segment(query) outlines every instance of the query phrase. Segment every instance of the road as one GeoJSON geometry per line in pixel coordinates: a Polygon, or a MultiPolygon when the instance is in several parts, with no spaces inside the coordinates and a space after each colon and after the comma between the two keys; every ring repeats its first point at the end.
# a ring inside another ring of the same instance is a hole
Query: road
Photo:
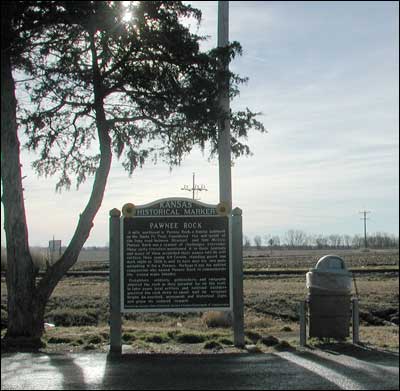
{"type": "Polygon", "coordinates": [[[1,389],[17,390],[28,389],[89,389],[120,390],[124,389],[137,390],[223,390],[246,389],[279,390],[322,390],[340,389],[355,390],[399,389],[399,355],[381,353],[368,351],[362,348],[349,352],[313,350],[307,348],[301,351],[286,351],[267,354],[253,354],[176,355],[142,355],[125,353],[117,359],[103,353],[74,354],[10,353],[2,354],[1,363],[1,389]]]}

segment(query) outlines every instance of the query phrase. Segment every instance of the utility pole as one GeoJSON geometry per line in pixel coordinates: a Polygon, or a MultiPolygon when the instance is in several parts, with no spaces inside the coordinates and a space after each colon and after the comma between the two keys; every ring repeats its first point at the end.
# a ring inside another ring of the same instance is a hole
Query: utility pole
{"type": "MultiPolygon", "coordinates": [[[[219,104],[224,116],[218,123],[218,146],[219,168],[219,195],[220,203],[226,203],[231,211],[232,209],[232,192],[231,169],[231,142],[230,123],[229,72],[229,56],[227,53],[226,57],[221,58],[220,69],[225,76],[219,82],[219,104]]],[[[245,347],[244,328],[243,278],[242,227],[242,211],[238,208],[234,209],[232,219],[232,249],[233,257],[232,267],[233,305],[233,312],[224,314],[226,321],[232,315],[234,335],[234,345],[237,347],[245,347]]],[[[220,1],[218,3],[218,48],[226,48],[229,44],[229,1],[220,1]]]]}
{"type": "Polygon", "coordinates": [[[208,189],[203,184],[199,185],[196,185],[195,182],[195,173],[193,173],[193,178],[192,187],[190,188],[189,189],[188,185],[184,185],[184,187],[180,190],[192,191],[192,197],[194,201],[195,199],[195,192],[198,191],[208,191],[208,189]]]}
{"type": "MultiPolygon", "coordinates": [[[[219,122],[218,128],[219,130],[218,146],[219,166],[219,188],[220,202],[226,202],[232,209],[232,196],[231,173],[231,145],[230,122],[229,116],[230,112],[229,89],[229,79],[227,78],[223,80],[222,79],[219,88],[220,90],[219,103],[222,109],[225,114],[225,118],[219,122]]],[[[229,1],[218,1],[218,47],[221,48],[229,46],[229,1]]],[[[229,59],[224,57],[221,61],[221,67],[224,72],[229,72],[229,59]]]]}
{"type": "Polygon", "coordinates": [[[363,220],[364,220],[364,246],[366,250],[368,247],[367,238],[366,223],[367,219],[368,221],[367,214],[372,212],[368,211],[365,210],[358,213],[363,214],[363,218],[360,219],[363,220]]]}

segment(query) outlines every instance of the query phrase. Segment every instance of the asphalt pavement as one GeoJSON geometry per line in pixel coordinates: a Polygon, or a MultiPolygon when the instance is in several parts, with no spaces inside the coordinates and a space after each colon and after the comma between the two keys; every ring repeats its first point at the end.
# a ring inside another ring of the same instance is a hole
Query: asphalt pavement
{"type": "Polygon", "coordinates": [[[159,390],[243,390],[250,389],[273,390],[329,390],[333,389],[370,390],[399,389],[399,355],[372,351],[361,348],[345,352],[304,348],[300,351],[286,351],[264,354],[232,354],[180,355],[134,354],[124,353],[118,357],[113,357],[105,353],[64,354],[22,353],[6,353],[1,355],[1,390],[12,390],[41,389],[68,390],[78,389],[85,390],[159,390]]]}

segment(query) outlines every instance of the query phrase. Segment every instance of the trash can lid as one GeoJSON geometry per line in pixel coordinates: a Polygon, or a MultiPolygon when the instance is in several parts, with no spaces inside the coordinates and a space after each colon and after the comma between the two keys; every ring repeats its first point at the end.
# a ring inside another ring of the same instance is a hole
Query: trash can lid
{"type": "Polygon", "coordinates": [[[344,274],[349,274],[349,272],[346,267],[343,259],[338,256],[334,255],[325,255],[319,259],[314,270],[316,271],[325,272],[344,274]]]}

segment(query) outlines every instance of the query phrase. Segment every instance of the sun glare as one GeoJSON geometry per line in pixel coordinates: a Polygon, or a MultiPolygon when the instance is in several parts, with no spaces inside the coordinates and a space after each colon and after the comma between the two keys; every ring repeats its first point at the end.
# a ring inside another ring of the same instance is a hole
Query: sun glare
{"type": "Polygon", "coordinates": [[[131,21],[133,15],[132,14],[131,10],[129,9],[131,5],[132,6],[134,7],[138,6],[139,2],[140,1],[122,1],[122,4],[123,6],[126,10],[122,19],[124,22],[128,22],[131,21]]]}
{"type": "Polygon", "coordinates": [[[122,18],[123,21],[125,22],[129,22],[132,18],[132,13],[129,11],[127,11],[122,18]]]}

